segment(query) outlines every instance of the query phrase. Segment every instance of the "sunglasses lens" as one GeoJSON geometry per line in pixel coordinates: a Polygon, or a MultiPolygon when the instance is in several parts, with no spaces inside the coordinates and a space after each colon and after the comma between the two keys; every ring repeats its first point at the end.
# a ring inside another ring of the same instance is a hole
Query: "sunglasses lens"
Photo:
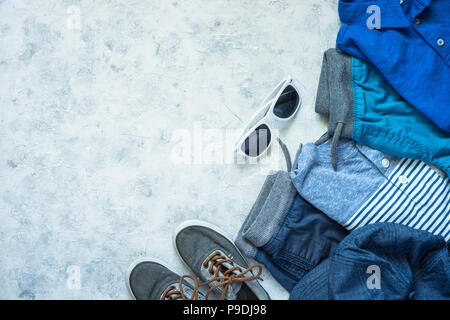
{"type": "Polygon", "coordinates": [[[299,95],[296,89],[290,85],[288,85],[281,94],[274,108],[274,113],[277,117],[282,118],[288,118],[294,114],[298,106],[299,102],[299,95]]]}
{"type": "Polygon", "coordinates": [[[270,143],[271,139],[271,135],[270,130],[267,125],[262,124],[256,128],[246,139],[241,146],[241,150],[249,157],[256,157],[262,154],[268,147],[270,143]]]}

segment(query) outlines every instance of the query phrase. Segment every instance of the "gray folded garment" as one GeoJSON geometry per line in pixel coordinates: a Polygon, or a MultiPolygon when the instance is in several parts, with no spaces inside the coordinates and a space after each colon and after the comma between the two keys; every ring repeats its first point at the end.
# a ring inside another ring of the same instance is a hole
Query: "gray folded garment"
{"type": "Polygon", "coordinates": [[[329,118],[328,127],[328,133],[320,138],[315,145],[319,145],[332,138],[332,163],[334,170],[337,170],[336,151],[336,147],[338,142],[341,137],[351,139],[353,128],[353,94],[351,82],[351,57],[335,49],[328,49],[324,53],[321,72],[317,94],[315,107],[315,111],[321,115],[329,118]]]}

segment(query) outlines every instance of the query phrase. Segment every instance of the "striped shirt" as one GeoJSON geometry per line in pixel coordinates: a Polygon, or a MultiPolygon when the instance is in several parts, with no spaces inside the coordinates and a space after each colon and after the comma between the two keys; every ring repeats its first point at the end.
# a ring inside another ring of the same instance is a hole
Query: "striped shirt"
{"type": "Polygon", "coordinates": [[[443,236],[446,241],[450,241],[450,181],[446,175],[438,169],[422,161],[395,157],[356,143],[354,141],[342,139],[337,146],[337,171],[333,170],[331,158],[331,142],[329,141],[321,145],[305,144],[298,160],[298,168],[291,172],[292,182],[301,196],[312,205],[350,231],[369,224],[388,222],[397,223],[443,236]]]}
{"type": "Polygon", "coordinates": [[[417,160],[402,159],[388,178],[379,188],[344,225],[350,232],[364,225],[382,222],[390,222],[402,224],[416,229],[420,229],[438,235],[442,235],[446,241],[450,241],[450,180],[425,163],[417,160]]]}

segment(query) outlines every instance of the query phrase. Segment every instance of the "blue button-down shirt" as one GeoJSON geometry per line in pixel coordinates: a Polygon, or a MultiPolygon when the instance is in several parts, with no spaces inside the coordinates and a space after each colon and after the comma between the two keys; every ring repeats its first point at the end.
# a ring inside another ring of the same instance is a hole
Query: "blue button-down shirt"
{"type": "Polygon", "coordinates": [[[337,48],[351,55],[367,61],[377,68],[390,85],[406,100],[426,116],[446,133],[450,132],[450,0],[339,0],[339,13],[342,25],[337,38],[337,48]],[[373,15],[373,11],[367,9],[373,4],[379,7],[380,29],[372,29],[367,26],[368,19],[373,15]]]}

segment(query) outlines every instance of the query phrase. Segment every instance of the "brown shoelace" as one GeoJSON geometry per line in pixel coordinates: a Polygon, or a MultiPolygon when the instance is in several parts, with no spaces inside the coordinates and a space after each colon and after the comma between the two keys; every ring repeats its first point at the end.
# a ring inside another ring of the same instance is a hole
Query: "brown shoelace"
{"type": "Polygon", "coordinates": [[[223,300],[230,286],[235,282],[245,282],[260,279],[262,272],[262,266],[259,264],[255,264],[244,270],[234,265],[234,261],[225,257],[218,252],[215,252],[207,258],[203,264],[206,269],[209,264],[209,273],[215,277],[203,283],[199,283],[199,280],[193,276],[187,275],[180,277],[179,286],[179,291],[173,286],[168,287],[162,296],[162,300],[175,300],[180,298],[184,300],[198,300],[198,295],[199,287],[207,285],[217,281],[218,283],[212,286],[206,293],[205,297],[207,300],[211,292],[220,287],[223,286],[222,294],[219,299],[223,300]],[[183,290],[183,280],[186,278],[190,278],[194,283],[193,293],[191,297],[186,297],[183,290]],[[255,268],[258,268],[258,275],[244,276],[249,272],[255,268]],[[229,263],[232,267],[228,268],[223,265],[225,263],[229,263]],[[218,275],[222,271],[222,276],[218,275]],[[214,272],[214,267],[217,270],[214,272]]]}
{"type": "Polygon", "coordinates": [[[171,286],[166,289],[161,298],[161,300],[177,300],[181,298],[183,300],[198,300],[198,295],[199,283],[198,279],[190,275],[182,275],[184,276],[180,277],[179,284],[179,291],[178,289],[177,291],[175,286],[171,286]],[[192,296],[188,298],[184,293],[183,288],[183,282],[185,278],[190,278],[195,283],[192,296]]]}

